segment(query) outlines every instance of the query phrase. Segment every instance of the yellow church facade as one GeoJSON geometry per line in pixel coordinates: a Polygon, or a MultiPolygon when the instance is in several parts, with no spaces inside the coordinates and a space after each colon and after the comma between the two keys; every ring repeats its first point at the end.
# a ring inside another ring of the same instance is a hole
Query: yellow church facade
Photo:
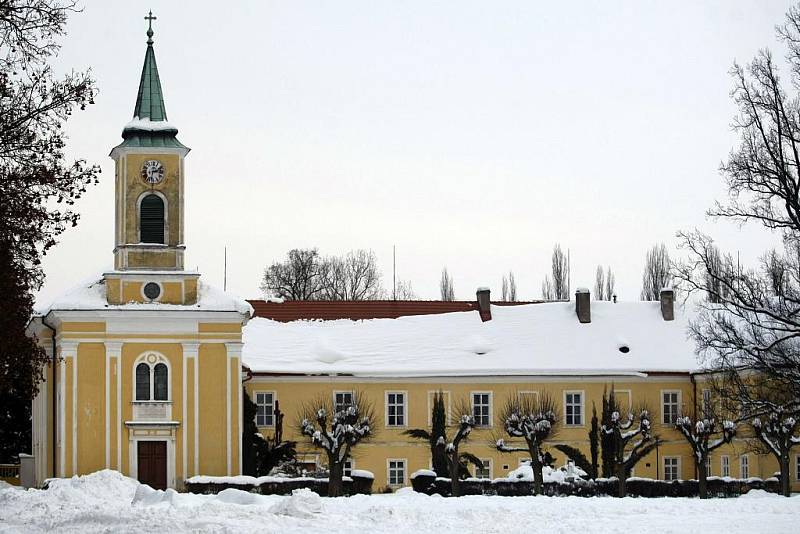
{"type": "Polygon", "coordinates": [[[133,119],[123,128],[123,140],[110,154],[115,163],[115,229],[114,268],[58,298],[32,321],[30,328],[53,358],[34,403],[33,454],[36,459],[36,478],[39,483],[49,477],[67,477],[109,468],[159,487],[181,487],[185,478],[197,474],[231,475],[241,471],[242,327],[249,316],[249,305],[203,284],[198,272],[184,270],[184,159],[190,151],[176,139],[178,131],[167,119],[153,47],[152,30],[148,31],[147,47],[133,119]]]}
{"type": "MultiPolygon", "coordinates": [[[[262,436],[273,433],[277,406],[285,413],[285,439],[297,440],[300,460],[310,468],[324,465],[324,456],[299,434],[299,411],[320,394],[335,404],[346,404],[356,393],[364,396],[376,410],[375,437],[354,449],[348,468],[373,471],[376,489],[409,485],[412,472],[431,467],[428,444],[405,436],[405,430],[430,427],[432,396],[442,390],[452,418],[461,404],[477,416],[478,427],[462,447],[482,459],[486,468],[478,476],[499,478],[518,466],[524,455],[499,453],[493,443],[505,436],[499,415],[505,401],[516,396],[547,394],[556,400],[561,420],[552,444],[567,443],[589,455],[589,432],[593,406],[600,415],[602,394],[613,387],[622,406],[648,405],[655,413],[655,432],[664,442],[634,468],[635,476],[666,479],[695,477],[691,449],[671,424],[677,415],[698,415],[707,397],[691,343],[686,338],[687,315],[673,306],[672,294],[665,292],[661,302],[590,302],[588,292],[579,291],[574,302],[532,303],[513,306],[490,302],[488,291],[480,290],[475,302],[280,303],[237,299],[205,283],[199,273],[184,269],[186,161],[189,149],[177,140],[178,129],[168,121],[153,46],[150,29],[133,118],[123,129],[123,141],[109,153],[115,164],[114,267],[56,299],[31,321],[30,328],[52,359],[33,405],[33,451],[37,485],[49,478],[86,474],[110,468],[159,488],[182,488],[186,479],[195,475],[225,476],[242,474],[242,396],[247,393],[259,409],[255,420],[262,436]]],[[[755,453],[746,434],[713,453],[710,475],[769,478],[778,468],[772,457],[755,453]]],[[[791,458],[793,489],[800,490],[800,455],[791,458]]]]}

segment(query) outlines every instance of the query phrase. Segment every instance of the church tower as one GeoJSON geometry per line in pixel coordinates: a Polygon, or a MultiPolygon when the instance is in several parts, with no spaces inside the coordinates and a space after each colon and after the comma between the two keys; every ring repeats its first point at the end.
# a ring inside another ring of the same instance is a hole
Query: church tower
{"type": "Polygon", "coordinates": [[[147,46],[132,120],[122,130],[123,141],[109,153],[115,162],[115,229],[114,272],[106,273],[107,297],[110,304],[130,302],[160,302],[174,304],[195,304],[197,297],[197,273],[184,271],[184,205],[185,183],[184,160],[190,149],[177,140],[178,129],[168,121],[154,50],[152,22],[155,17],[148,15],[147,46]]]}

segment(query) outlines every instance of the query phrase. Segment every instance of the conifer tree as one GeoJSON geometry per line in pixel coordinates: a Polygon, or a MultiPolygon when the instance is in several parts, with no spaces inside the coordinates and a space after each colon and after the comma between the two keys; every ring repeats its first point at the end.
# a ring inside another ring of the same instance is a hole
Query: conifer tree
{"type": "Polygon", "coordinates": [[[431,415],[431,430],[421,429],[409,429],[403,433],[414,438],[421,439],[429,442],[431,453],[431,464],[438,477],[449,477],[449,472],[447,455],[445,449],[447,441],[447,435],[446,431],[447,423],[447,415],[444,400],[444,393],[440,390],[434,394],[431,415]]]}

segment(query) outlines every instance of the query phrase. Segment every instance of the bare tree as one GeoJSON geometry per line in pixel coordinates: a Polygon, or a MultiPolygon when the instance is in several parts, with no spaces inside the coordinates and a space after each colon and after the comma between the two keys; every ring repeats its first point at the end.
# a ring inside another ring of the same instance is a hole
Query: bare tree
{"type": "Polygon", "coordinates": [[[553,284],[548,274],[542,282],[541,294],[543,300],[550,301],[555,300],[555,293],[553,288],[553,284]]]}
{"type": "Polygon", "coordinates": [[[766,450],[776,458],[780,467],[781,479],[781,494],[787,497],[791,496],[790,473],[790,457],[791,449],[800,444],[800,402],[794,400],[783,404],[765,404],[762,400],[761,415],[752,418],[752,426],[756,436],[766,450]]]}
{"type": "Polygon", "coordinates": [[[535,494],[541,494],[543,490],[543,481],[544,453],[542,449],[543,443],[554,436],[559,420],[556,404],[551,396],[544,392],[539,391],[537,395],[521,397],[518,393],[509,397],[500,413],[500,418],[503,422],[505,431],[510,437],[524,439],[526,447],[519,447],[507,444],[504,439],[496,439],[496,448],[502,452],[528,452],[531,458],[531,465],[533,472],[535,494]]]}
{"type": "Polygon", "coordinates": [[[610,300],[605,295],[606,286],[605,281],[605,272],[602,266],[598,265],[596,269],[596,273],[594,289],[594,296],[595,300],[610,300]]]}
{"type": "Polygon", "coordinates": [[[706,297],[709,302],[720,303],[718,296],[723,289],[720,284],[719,280],[727,274],[724,271],[727,263],[717,247],[715,245],[711,245],[708,252],[709,267],[709,271],[706,275],[706,284],[713,287],[713,291],[707,293],[706,297]]]}
{"type": "Polygon", "coordinates": [[[346,300],[350,301],[373,300],[380,298],[384,295],[381,279],[381,273],[377,266],[377,262],[374,252],[361,249],[349,252],[343,257],[329,257],[324,260],[321,271],[321,297],[325,300],[346,300]]]}
{"type": "Polygon", "coordinates": [[[460,479],[466,468],[466,463],[470,462],[482,467],[483,465],[480,459],[469,453],[460,452],[459,448],[462,442],[466,441],[471,432],[476,425],[475,418],[467,403],[462,401],[458,403],[454,410],[456,415],[454,428],[455,432],[453,439],[446,444],[445,449],[447,456],[451,482],[451,495],[455,497],[460,496],[460,479]]]}
{"type": "Polygon", "coordinates": [[[413,289],[412,284],[410,280],[400,280],[396,282],[395,293],[395,300],[418,300],[418,297],[413,289]]]}
{"type": "Polygon", "coordinates": [[[605,300],[613,300],[616,295],[615,278],[614,274],[609,266],[607,269],[605,281],[605,300]]]}
{"type": "Polygon", "coordinates": [[[447,267],[444,267],[441,274],[440,285],[440,295],[442,301],[455,301],[453,278],[448,273],[447,267]]]}
{"type": "Polygon", "coordinates": [[[322,290],[322,281],[323,263],[316,248],[312,249],[293,249],[288,252],[286,259],[282,262],[275,262],[265,269],[260,289],[267,295],[292,300],[311,300],[319,297],[322,290]]]}
{"type": "Polygon", "coordinates": [[[299,427],[302,434],[310,438],[311,444],[323,450],[327,456],[329,476],[328,496],[341,496],[343,492],[342,478],[344,471],[344,465],[354,447],[373,436],[375,419],[372,405],[360,392],[353,392],[353,403],[344,406],[334,407],[330,395],[322,394],[302,407],[300,415],[299,427]]]}
{"type": "Polygon", "coordinates": [[[560,300],[570,300],[570,271],[569,258],[561,249],[560,244],[556,243],[554,246],[551,261],[551,280],[555,299],[560,300]]]}
{"type": "Polygon", "coordinates": [[[502,278],[502,302],[516,302],[517,298],[517,291],[515,279],[513,271],[509,271],[508,276],[504,275],[502,278]]]}
{"type": "Polygon", "coordinates": [[[707,498],[707,474],[706,465],[712,451],[731,441],[736,434],[736,424],[728,419],[720,423],[709,412],[710,408],[706,406],[706,412],[702,418],[693,423],[691,417],[684,415],[678,417],[675,424],[676,428],[685,438],[693,450],[693,457],[699,480],[699,495],[701,499],[707,498]]]}
{"type": "Polygon", "coordinates": [[[618,478],[618,497],[626,497],[626,481],[629,472],[641,459],[652,451],[660,442],[657,436],[652,435],[651,413],[644,404],[637,409],[622,414],[613,394],[613,387],[608,400],[608,410],[604,414],[601,433],[605,435],[613,454],[609,455],[613,460],[615,474],[618,478]]]}
{"type": "Polygon", "coordinates": [[[380,272],[374,252],[361,249],[350,252],[343,256],[320,257],[319,250],[315,249],[294,249],[288,252],[285,261],[275,262],[265,269],[260,288],[267,297],[277,297],[289,300],[371,300],[381,298],[384,294],[380,272]]]}
{"type": "Polygon", "coordinates": [[[665,244],[661,243],[653,246],[647,253],[643,273],[642,281],[641,300],[650,301],[659,300],[661,289],[671,286],[670,258],[665,244]]]}

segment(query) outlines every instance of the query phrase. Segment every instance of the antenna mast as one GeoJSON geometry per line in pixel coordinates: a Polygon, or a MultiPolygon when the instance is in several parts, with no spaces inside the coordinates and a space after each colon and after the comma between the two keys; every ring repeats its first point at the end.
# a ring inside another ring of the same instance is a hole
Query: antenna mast
{"type": "Polygon", "coordinates": [[[393,300],[397,301],[396,294],[396,245],[393,245],[393,296],[393,300]]]}
{"type": "Polygon", "coordinates": [[[225,246],[224,249],[224,271],[223,290],[226,291],[227,289],[227,246],[225,246]]]}

